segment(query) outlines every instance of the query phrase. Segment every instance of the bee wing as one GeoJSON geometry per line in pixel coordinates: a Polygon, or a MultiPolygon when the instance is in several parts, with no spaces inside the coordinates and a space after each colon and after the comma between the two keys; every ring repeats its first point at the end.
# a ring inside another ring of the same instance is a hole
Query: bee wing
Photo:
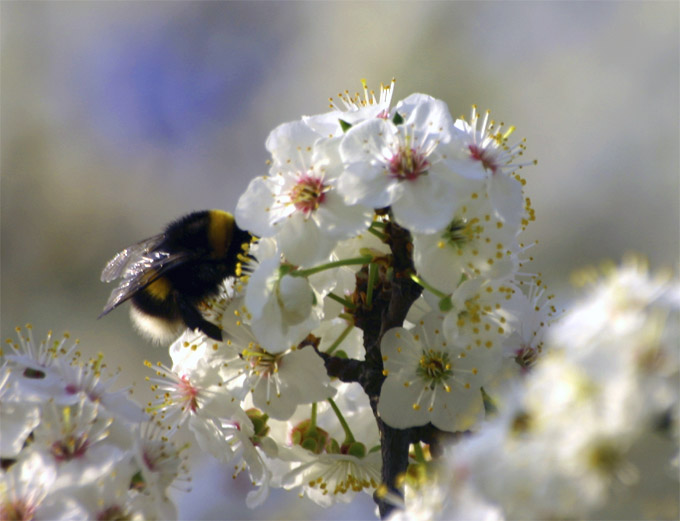
{"type": "Polygon", "coordinates": [[[192,255],[187,252],[170,253],[166,251],[154,249],[165,239],[165,234],[160,234],[130,246],[121,251],[106,265],[101,275],[101,281],[110,282],[121,277],[119,284],[112,292],[100,317],[106,314],[162,275],[167,270],[186,261],[192,255]]]}
{"type": "Polygon", "coordinates": [[[145,256],[150,254],[165,238],[165,234],[162,233],[129,246],[118,253],[110,260],[102,271],[100,280],[104,282],[110,282],[120,277],[126,271],[130,271],[129,267],[136,263],[140,262],[145,256]]]}

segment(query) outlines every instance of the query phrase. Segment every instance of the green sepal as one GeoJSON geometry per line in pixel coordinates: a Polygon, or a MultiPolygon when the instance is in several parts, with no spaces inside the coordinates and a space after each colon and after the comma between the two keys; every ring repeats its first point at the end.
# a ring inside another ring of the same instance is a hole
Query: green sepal
{"type": "Polygon", "coordinates": [[[312,424],[311,419],[306,419],[294,426],[291,433],[291,440],[294,444],[299,445],[315,454],[319,454],[326,450],[329,443],[330,436],[327,431],[312,424]]]}
{"type": "Polygon", "coordinates": [[[279,280],[290,273],[294,270],[294,266],[293,266],[289,264],[281,264],[279,267],[279,280]]]}
{"type": "Polygon", "coordinates": [[[354,441],[346,445],[344,443],[342,448],[344,453],[359,458],[364,458],[366,455],[366,448],[363,443],[354,441]]]}
{"type": "Polygon", "coordinates": [[[130,489],[136,490],[138,491],[146,489],[146,483],[143,476],[141,470],[132,476],[130,484],[130,489]]]}
{"type": "Polygon", "coordinates": [[[352,124],[348,123],[348,122],[341,119],[338,119],[339,123],[343,132],[344,133],[348,131],[352,126],[352,124]]]}
{"type": "Polygon", "coordinates": [[[341,452],[341,448],[338,442],[335,438],[331,438],[328,443],[326,449],[327,453],[332,454],[340,454],[341,452]]]}
{"type": "Polygon", "coordinates": [[[493,398],[486,392],[484,388],[481,388],[481,390],[485,412],[486,415],[489,416],[494,415],[497,411],[497,407],[493,398]]]}
{"type": "Polygon", "coordinates": [[[452,296],[448,295],[439,300],[438,306],[440,311],[444,313],[445,313],[453,309],[453,304],[451,300],[451,297],[452,296]]]}
{"type": "Polygon", "coordinates": [[[269,431],[269,427],[267,424],[269,417],[267,414],[255,408],[251,408],[246,411],[246,413],[253,425],[254,431],[255,436],[262,437],[266,436],[269,431]]]}
{"type": "Polygon", "coordinates": [[[316,454],[320,454],[323,450],[323,446],[319,442],[319,440],[312,438],[305,438],[300,444],[303,448],[311,452],[316,454]]]}

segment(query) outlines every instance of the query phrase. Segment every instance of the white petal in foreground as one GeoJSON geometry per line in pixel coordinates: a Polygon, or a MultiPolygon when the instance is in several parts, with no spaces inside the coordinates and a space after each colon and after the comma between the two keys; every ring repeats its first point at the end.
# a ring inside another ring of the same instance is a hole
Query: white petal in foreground
{"type": "Polygon", "coordinates": [[[267,237],[272,235],[275,231],[270,221],[271,209],[274,203],[275,199],[274,195],[268,185],[268,178],[262,177],[257,177],[252,180],[246,190],[241,196],[238,201],[235,212],[235,219],[237,224],[240,228],[248,230],[255,235],[259,237],[267,237]]]}
{"type": "Polygon", "coordinates": [[[487,189],[490,201],[493,207],[501,219],[515,228],[519,223],[524,213],[524,201],[521,183],[516,179],[510,176],[499,173],[495,173],[490,175],[487,181],[487,189]]]}
{"type": "Polygon", "coordinates": [[[419,382],[413,385],[405,385],[403,379],[396,375],[390,375],[384,382],[382,387],[378,409],[380,416],[385,423],[395,428],[402,429],[410,427],[424,425],[430,421],[428,412],[426,407],[415,407],[422,392],[423,384],[419,382]]]}
{"type": "Polygon", "coordinates": [[[415,232],[426,233],[432,233],[442,229],[452,220],[457,206],[457,199],[453,191],[452,186],[432,176],[424,175],[413,181],[401,181],[401,197],[391,205],[397,223],[415,232]]]}
{"type": "Polygon", "coordinates": [[[278,237],[281,249],[287,261],[298,266],[309,267],[322,262],[328,258],[335,244],[333,238],[320,229],[315,219],[306,217],[302,212],[296,212],[283,222],[280,226],[278,237]]]}

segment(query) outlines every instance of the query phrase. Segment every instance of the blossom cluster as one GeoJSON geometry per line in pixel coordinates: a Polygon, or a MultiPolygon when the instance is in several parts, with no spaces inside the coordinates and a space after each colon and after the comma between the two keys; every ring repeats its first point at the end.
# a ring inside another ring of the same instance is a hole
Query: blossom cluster
{"type": "MultiPolygon", "coordinates": [[[[395,468],[411,463],[417,468],[440,439],[479,428],[493,398],[501,395],[507,382],[523,377],[543,354],[546,331],[558,314],[539,276],[527,273],[527,248],[519,236],[535,217],[519,171],[534,161],[524,162],[525,141],[511,141],[514,131],[473,108],[470,118],[453,118],[444,102],[424,94],[413,94],[393,104],[394,81],[376,95],[364,87],[363,95],[340,94],[327,112],[280,125],[267,138],[266,147],[271,156],[267,175],[254,178],[236,205],[235,217],[238,227],[256,236],[239,257],[238,277],[226,280],[217,296],[203,303],[205,319],[222,327],[224,340],[219,342],[196,330],[187,330],[170,345],[171,366],[146,362],[153,374],[147,378],[157,396],[145,407],[154,427],[143,430],[131,422],[125,435],[111,428],[139,418],[119,417],[107,393],[93,392],[94,386],[106,386],[93,365],[79,364],[91,387],[38,395],[14,409],[3,404],[17,399],[15,379],[20,378],[22,390],[51,386],[51,366],[65,370],[73,365],[51,362],[59,349],[47,349],[44,364],[26,373],[12,355],[6,357],[7,382],[2,393],[3,414],[16,414],[12,452],[2,456],[17,460],[6,474],[9,505],[19,505],[21,476],[29,475],[22,465],[53,466],[58,439],[40,434],[41,425],[66,425],[71,446],[86,429],[88,441],[111,444],[96,471],[81,467],[68,478],[54,478],[63,492],[29,497],[46,508],[67,500],[88,512],[87,498],[70,490],[116,480],[96,508],[110,508],[108,496],[118,498],[115,508],[147,518],[173,516],[165,491],[181,468],[179,454],[170,444],[157,451],[169,462],[150,466],[160,477],[140,468],[150,457],[129,458],[131,448],[164,443],[180,429],[189,429],[202,450],[248,474],[256,487],[245,499],[251,508],[262,503],[273,486],[295,491],[323,506],[350,500],[357,492],[376,493],[382,516],[389,512],[385,504],[403,476],[385,473],[386,458],[400,459],[395,468]],[[412,454],[407,443],[401,455],[387,449],[388,429],[412,432],[412,454]],[[41,423],[48,408],[55,420],[41,423]]],[[[52,482],[25,489],[51,490],[52,482]]]]}
{"type": "Polygon", "coordinates": [[[246,500],[252,506],[262,503],[271,487],[293,489],[322,505],[349,500],[356,491],[371,493],[382,483],[380,439],[376,418],[397,429],[431,425],[442,431],[455,432],[475,428],[485,414],[483,387],[491,392],[507,379],[523,374],[542,352],[544,332],[556,314],[540,278],[522,272],[527,247],[518,238],[534,216],[520,172],[525,145],[508,141],[514,132],[473,111],[470,120],[452,118],[444,101],[416,93],[392,105],[394,82],[375,95],[364,88],[364,96],[345,93],[331,103],[331,111],[280,125],[271,132],[265,144],[271,156],[268,175],[254,178],[238,202],[235,214],[237,225],[258,237],[241,257],[242,277],[225,283],[221,295],[207,303],[205,316],[226,331],[224,342],[217,342],[196,331],[186,331],[170,348],[172,367],[147,363],[157,373],[150,380],[158,397],[147,409],[175,429],[187,424],[202,448],[223,462],[235,462],[237,473],[246,468],[256,488],[246,500]],[[367,345],[381,327],[361,321],[371,310],[387,307],[392,289],[405,278],[420,289],[402,321],[380,334],[376,345],[367,345]],[[332,373],[328,365],[376,364],[382,383],[375,412],[361,378],[332,373]]]}
{"type": "Polygon", "coordinates": [[[679,514],[678,497],[678,450],[680,446],[678,415],[680,404],[680,362],[677,343],[680,332],[680,283],[664,275],[650,276],[644,262],[631,257],[618,268],[607,267],[603,276],[590,269],[579,275],[591,288],[551,332],[547,340],[548,352],[526,378],[508,387],[495,415],[476,432],[448,450],[437,479],[420,489],[405,511],[395,515],[393,520],[442,519],[559,519],[574,518],[597,519],[677,519],[679,514]]]}
{"type": "MultiPolygon", "coordinates": [[[[364,98],[341,95],[342,109],[334,101],[330,112],[279,125],[265,143],[272,156],[268,175],[254,179],[237,204],[236,222],[268,242],[254,254],[259,261],[245,287],[246,320],[263,348],[274,354],[296,346],[318,327],[338,317],[336,302],[346,303],[351,326],[351,296],[357,291],[350,263],[392,267],[385,224],[392,223],[408,231],[413,241],[408,247],[414,265],[411,274],[428,290],[413,312],[412,323],[420,331],[393,330],[381,341],[387,379],[378,411],[386,422],[398,428],[432,423],[449,432],[467,428],[481,408],[480,387],[497,373],[503,359],[503,350],[522,349],[531,338],[517,338],[514,347],[510,336],[520,331],[527,300],[516,278],[524,249],[517,237],[534,216],[528,199],[523,196],[523,179],[518,175],[525,144],[508,142],[514,128],[505,131],[473,108],[471,120],[452,118],[445,103],[424,94],[414,94],[391,106],[394,84],[382,88],[378,99],[365,91],[364,98]],[[321,265],[343,267],[305,278],[306,268],[321,265]]],[[[542,308],[544,325],[549,321],[550,309],[542,308]]],[[[537,285],[527,276],[527,287],[537,285]]]]}
{"type": "Polygon", "coordinates": [[[168,487],[188,478],[188,472],[180,451],[164,436],[159,427],[149,422],[141,407],[130,400],[127,389],[111,390],[117,377],[105,378],[102,356],[84,362],[76,342],[69,345],[68,336],[55,340],[50,333],[45,340],[36,343],[30,325],[23,329],[17,328],[19,343],[9,340],[2,354],[0,369],[0,456],[2,467],[0,474],[0,519],[70,519],[169,519],[177,516],[176,508],[168,496],[168,487]]]}

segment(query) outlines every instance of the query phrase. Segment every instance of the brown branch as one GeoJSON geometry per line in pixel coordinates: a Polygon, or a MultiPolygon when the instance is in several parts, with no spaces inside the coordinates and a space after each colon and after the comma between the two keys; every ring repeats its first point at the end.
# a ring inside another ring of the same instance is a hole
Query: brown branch
{"type": "MultiPolygon", "coordinates": [[[[364,332],[365,361],[342,358],[317,351],[324,361],[328,376],[336,377],[345,382],[358,382],[367,394],[379,429],[382,459],[382,480],[391,496],[403,497],[402,478],[408,469],[408,452],[410,444],[422,441],[434,444],[438,452],[442,432],[430,425],[405,429],[396,429],[384,423],[378,412],[379,397],[384,380],[382,356],[380,346],[383,335],[390,329],[402,326],[410,308],[422,293],[422,288],[410,279],[410,275],[414,272],[411,237],[408,231],[393,223],[387,223],[384,232],[391,249],[391,255],[383,259],[377,259],[378,273],[372,293],[372,301],[368,301],[369,268],[365,266],[356,273],[356,288],[352,298],[353,307],[344,311],[353,315],[355,325],[364,332]]],[[[375,494],[374,499],[379,508],[381,518],[387,518],[396,506],[383,495],[375,494]]]]}

